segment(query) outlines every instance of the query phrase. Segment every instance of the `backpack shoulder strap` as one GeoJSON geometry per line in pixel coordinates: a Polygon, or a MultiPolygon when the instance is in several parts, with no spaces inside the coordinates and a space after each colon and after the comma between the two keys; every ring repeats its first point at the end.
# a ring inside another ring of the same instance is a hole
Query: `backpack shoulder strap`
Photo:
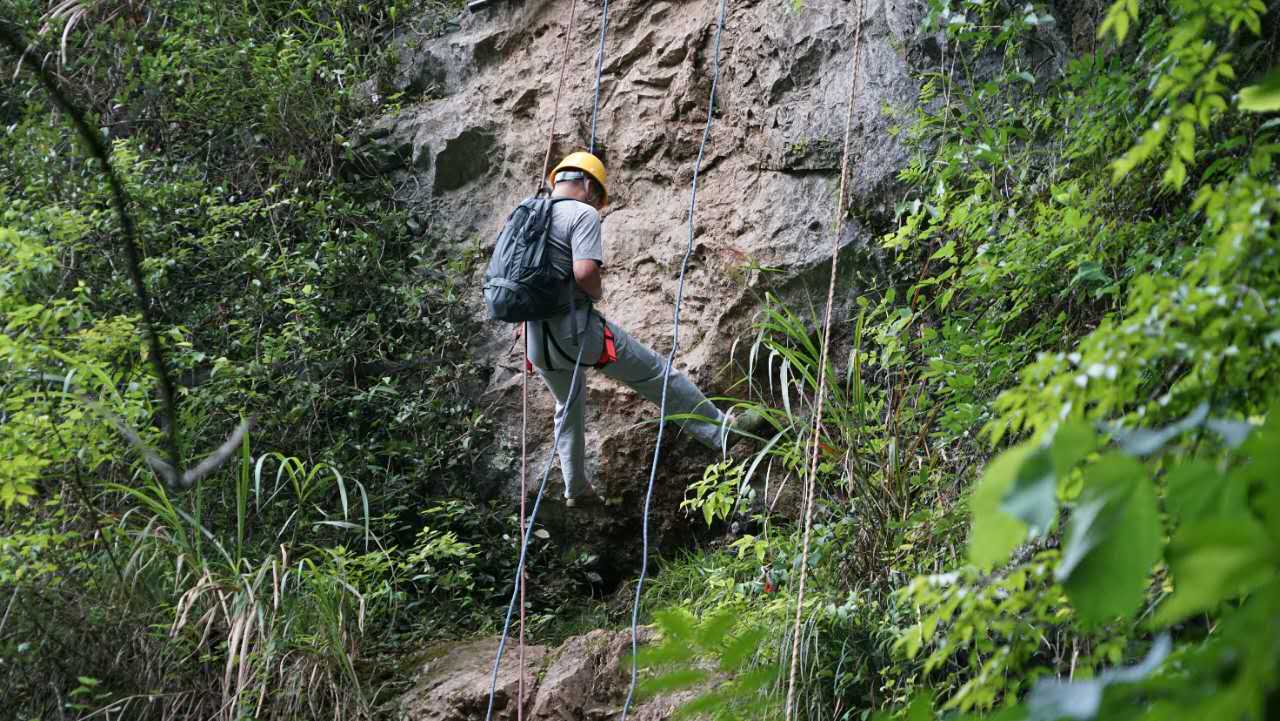
{"type": "Polygon", "coordinates": [[[564,197],[554,197],[543,199],[546,203],[546,216],[543,237],[545,242],[556,243],[567,249],[570,247],[569,240],[558,241],[552,236],[551,231],[554,207],[558,203],[566,201],[575,201],[576,199],[564,197]]]}

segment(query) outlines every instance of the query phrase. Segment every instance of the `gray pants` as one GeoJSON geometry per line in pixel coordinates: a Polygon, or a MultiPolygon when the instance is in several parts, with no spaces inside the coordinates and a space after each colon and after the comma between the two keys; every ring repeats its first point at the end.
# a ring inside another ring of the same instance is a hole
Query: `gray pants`
{"type": "MultiPolygon", "coordinates": [[[[555,427],[559,437],[557,448],[564,480],[566,497],[580,495],[590,484],[586,476],[584,452],[584,404],[587,374],[599,360],[604,346],[604,328],[606,323],[613,336],[617,360],[598,370],[606,376],[626,384],[652,403],[659,404],[661,400],[665,359],[614,324],[593,311],[581,309],[576,314],[582,347],[581,368],[577,382],[578,390],[570,404],[570,387],[579,345],[570,313],[547,321],[528,322],[526,328],[530,360],[556,399],[555,427]]],[[[674,420],[697,440],[711,448],[721,448],[724,416],[685,375],[674,370],[670,375],[667,392],[667,415],[694,414],[706,417],[708,421],[690,420],[674,420]]]]}

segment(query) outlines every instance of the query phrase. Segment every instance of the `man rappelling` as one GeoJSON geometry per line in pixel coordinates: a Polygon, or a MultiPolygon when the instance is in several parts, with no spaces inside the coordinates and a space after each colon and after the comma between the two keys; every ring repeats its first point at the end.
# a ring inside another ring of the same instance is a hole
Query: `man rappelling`
{"type": "MultiPolygon", "coordinates": [[[[512,214],[499,237],[486,279],[485,296],[492,318],[519,323],[515,332],[527,334],[527,362],[538,372],[556,399],[555,430],[567,505],[573,507],[599,500],[585,470],[585,379],[577,368],[595,368],[610,378],[622,382],[656,405],[661,401],[664,363],[660,356],[593,308],[603,297],[604,248],[599,211],[608,203],[606,167],[590,152],[574,152],[565,158],[549,174],[550,197],[525,200],[512,214]]],[[[676,421],[699,442],[713,449],[724,446],[728,430],[751,432],[745,425],[757,425],[755,416],[731,423],[686,376],[672,369],[667,390],[668,414],[698,416],[706,420],[682,419],[676,421]]]]}

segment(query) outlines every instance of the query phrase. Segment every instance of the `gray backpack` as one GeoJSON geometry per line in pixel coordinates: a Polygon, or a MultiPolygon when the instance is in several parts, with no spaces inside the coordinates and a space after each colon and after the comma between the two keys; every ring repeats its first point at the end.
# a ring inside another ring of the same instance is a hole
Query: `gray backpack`
{"type": "MultiPolygon", "coordinates": [[[[551,235],[552,209],[556,203],[571,199],[533,197],[523,201],[512,211],[500,233],[485,276],[484,296],[490,319],[514,323],[551,318],[573,310],[572,269],[556,267],[550,248],[552,243],[558,243],[551,235]]],[[[567,258],[572,253],[561,244],[567,258]]]]}

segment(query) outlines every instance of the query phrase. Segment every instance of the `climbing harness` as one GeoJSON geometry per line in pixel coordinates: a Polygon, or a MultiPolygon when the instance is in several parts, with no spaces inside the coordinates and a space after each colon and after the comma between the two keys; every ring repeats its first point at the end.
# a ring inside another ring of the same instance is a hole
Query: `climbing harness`
{"type": "MultiPolygon", "coordinates": [[[[600,316],[602,328],[602,345],[600,355],[596,362],[589,366],[595,369],[602,369],[617,361],[615,337],[608,325],[607,320],[600,316]]],[[[573,357],[565,351],[557,340],[548,322],[544,321],[542,325],[542,338],[543,342],[542,355],[546,366],[545,370],[555,370],[551,360],[552,355],[551,351],[553,348],[560,357],[573,362],[573,357]]],[[[533,366],[528,357],[526,347],[526,371],[532,372],[533,366]]],[[[591,308],[589,303],[587,315],[590,316],[591,308]]],[[[579,341],[581,351],[581,341],[579,341]]]]}
{"type": "Polygon", "coordinates": [[[638,672],[637,648],[638,644],[638,620],[644,582],[646,577],[649,552],[649,517],[656,476],[660,457],[666,418],[667,393],[671,371],[679,345],[680,318],[686,275],[694,245],[695,221],[698,182],[705,153],[713,123],[717,90],[720,73],[720,57],[721,39],[725,22],[726,0],[720,0],[713,55],[712,81],[707,111],[707,118],[692,178],[688,225],[688,240],[679,275],[673,315],[672,344],[664,368],[657,437],[643,510],[642,533],[642,562],[640,575],[637,583],[631,622],[631,678],[620,721],[626,721],[636,688],[638,672]]]}
{"type": "Polygon", "coordinates": [[[823,337],[818,368],[819,383],[813,430],[813,442],[805,493],[805,519],[795,620],[793,628],[788,687],[785,709],[785,720],[790,721],[793,717],[801,627],[812,523],[819,451],[821,447],[822,415],[825,395],[827,361],[829,352],[832,310],[834,301],[840,233],[845,225],[845,209],[849,164],[849,152],[854,101],[858,78],[860,51],[860,34],[865,0],[859,0],[853,48],[851,78],[847,106],[847,112],[840,182],[835,225],[831,247],[831,272],[823,328],[823,337]]]}

